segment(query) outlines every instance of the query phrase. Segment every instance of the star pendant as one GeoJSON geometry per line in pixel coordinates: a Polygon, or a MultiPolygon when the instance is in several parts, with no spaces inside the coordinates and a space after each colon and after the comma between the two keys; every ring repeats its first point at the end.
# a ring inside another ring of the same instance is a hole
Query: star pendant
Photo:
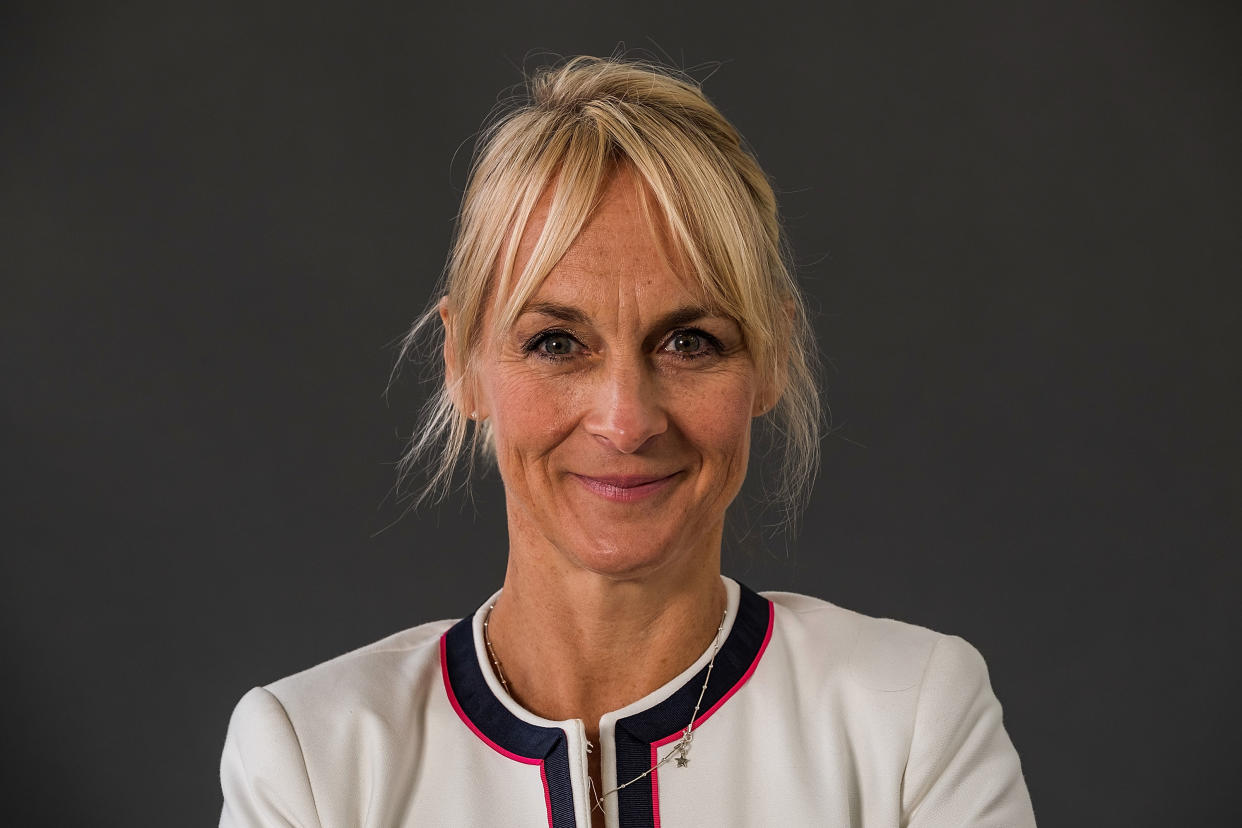
{"type": "Polygon", "coordinates": [[[676,763],[679,768],[687,767],[689,760],[687,756],[683,753],[676,756],[676,763]]]}

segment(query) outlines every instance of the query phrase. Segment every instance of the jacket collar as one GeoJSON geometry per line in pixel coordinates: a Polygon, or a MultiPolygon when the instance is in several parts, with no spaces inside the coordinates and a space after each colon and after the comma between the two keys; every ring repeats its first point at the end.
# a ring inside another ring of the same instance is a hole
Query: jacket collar
{"type": "MultiPolygon", "coordinates": [[[[722,639],[704,691],[704,682],[712,655],[711,647],[677,677],[643,698],[601,718],[600,729],[605,761],[611,754],[616,762],[603,761],[606,789],[642,773],[652,766],[652,757],[660,747],[678,739],[690,720],[701,691],[703,696],[695,722],[696,729],[733,696],[755,670],[772,634],[773,610],[770,602],[734,580],[724,577],[728,603],[722,639]]],[[[522,708],[504,691],[492,670],[483,635],[483,619],[499,592],[445,634],[440,646],[445,689],[457,713],[476,736],[511,759],[541,766],[551,826],[574,825],[566,729],[578,727],[576,722],[546,720],[522,708]]],[[[627,821],[652,813],[656,804],[652,785],[641,784],[626,787],[618,793],[618,806],[627,821]]]]}

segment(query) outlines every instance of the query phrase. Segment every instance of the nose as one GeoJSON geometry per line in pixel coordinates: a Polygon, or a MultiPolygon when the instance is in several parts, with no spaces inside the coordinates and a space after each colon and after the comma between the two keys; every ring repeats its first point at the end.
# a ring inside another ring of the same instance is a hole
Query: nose
{"type": "Polygon", "coordinates": [[[610,365],[602,366],[593,381],[589,411],[582,424],[590,434],[616,451],[626,454],[636,453],[668,428],[667,414],[656,382],[649,367],[640,360],[625,361],[614,360],[610,365]]]}

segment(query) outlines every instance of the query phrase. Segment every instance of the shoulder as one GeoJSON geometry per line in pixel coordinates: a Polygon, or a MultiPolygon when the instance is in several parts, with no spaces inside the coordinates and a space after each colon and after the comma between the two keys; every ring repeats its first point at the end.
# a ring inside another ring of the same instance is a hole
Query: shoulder
{"type": "Polygon", "coordinates": [[[338,790],[342,784],[337,764],[340,756],[372,754],[390,757],[417,741],[418,722],[439,685],[439,639],[454,621],[440,621],[414,627],[246,693],[236,705],[230,721],[221,763],[221,780],[225,801],[221,825],[284,824],[277,816],[296,815],[295,825],[320,825],[325,794],[331,809],[349,802],[356,792],[338,790]]]}
{"type": "Polygon", "coordinates": [[[869,617],[815,598],[787,593],[762,593],[775,604],[778,630],[783,624],[789,669],[845,701],[836,707],[849,712],[833,722],[842,729],[865,728],[858,743],[880,749],[891,761],[892,778],[901,778],[903,825],[920,826],[1004,824],[1018,827],[1035,825],[1019,759],[1003,725],[1002,709],[991,688],[987,667],[979,651],[962,638],[891,619],[869,617]]]}
{"type": "Polygon", "coordinates": [[[256,687],[242,697],[232,713],[221,759],[220,778],[224,802],[220,822],[221,828],[246,825],[278,824],[282,817],[296,825],[320,826],[319,815],[299,740],[286,712],[277,699],[264,689],[256,687]]]}
{"type": "Polygon", "coordinates": [[[454,621],[436,621],[402,631],[261,687],[254,688],[241,699],[233,712],[233,728],[266,730],[296,727],[309,716],[315,718],[330,717],[334,711],[354,713],[390,703],[394,697],[393,688],[400,687],[407,691],[439,674],[439,639],[454,621]]]}
{"type": "Polygon", "coordinates": [[[311,719],[319,721],[343,714],[356,715],[365,711],[382,712],[382,708],[426,692],[439,676],[439,641],[455,621],[445,620],[428,623],[402,631],[266,685],[264,689],[281,704],[295,722],[311,719]],[[393,693],[399,687],[404,693],[393,693]]]}
{"type": "Polygon", "coordinates": [[[974,647],[959,637],[945,634],[918,625],[887,618],[871,617],[814,597],[786,592],[766,592],[762,594],[776,606],[778,628],[783,626],[782,634],[800,654],[818,653],[832,671],[867,689],[883,692],[899,692],[917,689],[931,671],[947,671],[968,683],[986,674],[982,658],[974,647]]]}

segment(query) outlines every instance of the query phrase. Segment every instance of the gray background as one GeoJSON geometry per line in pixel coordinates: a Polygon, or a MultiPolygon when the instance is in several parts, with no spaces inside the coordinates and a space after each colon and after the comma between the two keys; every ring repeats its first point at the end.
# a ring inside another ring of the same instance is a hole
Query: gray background
{"type": "Polygon", "coordinates": [[[611,53],[621,42],[691,68],[750,141],[777,186],[827,358],[826,388],[836,428],[801,536],[729,549],[726,570],[756,588],[787,588],[965,636],[984,652],[1043,825],[1231,825],[1239,768],[1239,390],[1239,12],[1236,3],[989,2],[657,5],[349,4],[244,2],[5,5],[0,30],[0,228],[4,467],[2,810],[12,825],[209,825],[220,807],[215,769],[231,705],[248,689],[420,621],[465,615],[500,582],[506,545],[496,476],[444,508],[402,517],[392,469],[424,391],[413,372],[384,400],[394,340],[426,302],[447,248],[473,134],[501,91],[551,54],[611,53]]]}

